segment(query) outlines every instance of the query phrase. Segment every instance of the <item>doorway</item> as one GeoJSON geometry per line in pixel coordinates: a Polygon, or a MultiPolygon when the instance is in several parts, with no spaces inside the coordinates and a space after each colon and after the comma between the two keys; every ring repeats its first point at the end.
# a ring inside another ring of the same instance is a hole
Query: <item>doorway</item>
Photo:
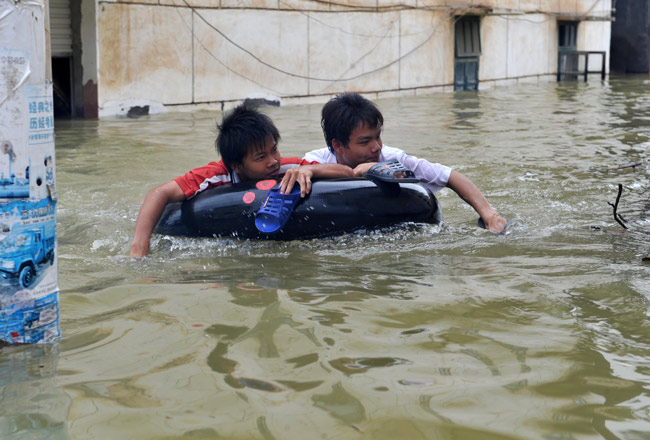
{"type": "Polygon", "coordinates": [[[73,117],[74,103],[72,89],[72,57],[52,57],[52,72],[53,94],[54,118],[69,118],[73,117]]]}
{"type": "Polygon", "coordinates": [[[558,21],[558,81],[573,80],[577,80],[579,68],[579,56],[577,52],[577,34],[578,22],[570,21],[558,21]]]}

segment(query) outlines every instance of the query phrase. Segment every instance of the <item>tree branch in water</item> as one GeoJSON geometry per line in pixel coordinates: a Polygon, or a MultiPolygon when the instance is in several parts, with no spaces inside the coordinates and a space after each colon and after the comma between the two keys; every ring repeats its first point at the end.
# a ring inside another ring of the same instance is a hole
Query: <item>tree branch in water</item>
{"type": "Polygon", "coordinates": [[[624,229],[628,229],[626,225],[622,222],[626,222],[626,220],[621,216],[617,213],[617,210],[618,206],[622,193],[622,188],[623,188],[622,184],[618,184],[618,192],[616,200],[614,204],[608,202],[609,205],[613,207],[613,212],[614,218],[624,229]]]}
{"type": "Polygon", "coordinates": [[[628,168],[635,168],[642,165],[642,162],[631,162],[614,168],[610,168],[609,171],[616,171],[628,168]]]}

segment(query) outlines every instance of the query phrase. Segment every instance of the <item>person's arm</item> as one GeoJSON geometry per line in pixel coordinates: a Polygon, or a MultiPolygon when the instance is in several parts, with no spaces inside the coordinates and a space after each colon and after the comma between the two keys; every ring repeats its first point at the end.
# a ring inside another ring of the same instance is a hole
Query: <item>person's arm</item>
{"type": "Polygon", "coordinates": [[[281,193],[286,194],[290,192],[296,182],[300,185],[301,191],[301,197],[304,197],[311,192],[311,178],[349,178],[354,177],[354,171],[346,165],[338,164],[314,164],[312,165],[304,165],[287,170],[281,182],[281,193]]]}
{"type": "Polygon", "coordinates": [[[363,177],[367,174],[371,167],[379,163],[377,162],[371,162],[367,163],[363,163],[356,166],[353,170],[354,176],[357,177],[363,177]]]}
{"type": "Polygon", "coordinates": [[[503,231],[506,226],[507,221],[503,218],[493,209],[477,187],[465,176],[462,173],[452,170],[450,174],[447,186],[455,192],[476,211],[483,220],[487,229],[491,231],[498,232],[503,231]]]}
{"type": "Polygon", "coordinates": [[[147,193],[140,210],[136,222],[134,237],[131,246],[130,256],[143,257],[148,254],[150,238],[152,233],[160,218],[166,205],[170,203],[184,201],[186,197],[178,183],[173,180],[162,184],[154,188],[147,193]]]}

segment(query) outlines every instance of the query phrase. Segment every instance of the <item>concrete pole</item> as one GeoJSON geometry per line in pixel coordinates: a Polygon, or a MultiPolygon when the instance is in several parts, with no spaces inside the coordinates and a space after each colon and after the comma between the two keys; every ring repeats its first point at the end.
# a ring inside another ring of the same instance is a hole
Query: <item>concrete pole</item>
{"type": "Polygon", "coordinates": [[[39,343],[55,342],[59,337],[59,291],[58,284],[55,211],[57,197],[55,178],[54,128],[49,31],[48,0],[0,0],[0,344],[39,343]]]}

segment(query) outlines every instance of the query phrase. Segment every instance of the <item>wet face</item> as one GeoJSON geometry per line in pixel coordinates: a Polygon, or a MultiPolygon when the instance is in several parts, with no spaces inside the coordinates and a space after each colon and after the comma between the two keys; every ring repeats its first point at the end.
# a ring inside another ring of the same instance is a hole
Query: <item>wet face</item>
{"type": "Polygon", "coordinates": [[[374,162],[378,162],[382,147],[381,133],[382,127],[371,128],[365,124],[357,126],[352,132],[347,146],[335,139],[332,142],[332,146],[336,154],[338,163],[344,164],[353,168],[362,163],[374,162]]]}
{"type": "Polygon", "coordinates": [[[281,156],[277,144],[272,135],[268,135],[265,139],[264,146],[260,149],[252,149],[244,159],[242,164],[233,166],[233,170],[237,173],[241,180],[253,180],[274,179],[278,177],[281,163],[281,156]]]}

